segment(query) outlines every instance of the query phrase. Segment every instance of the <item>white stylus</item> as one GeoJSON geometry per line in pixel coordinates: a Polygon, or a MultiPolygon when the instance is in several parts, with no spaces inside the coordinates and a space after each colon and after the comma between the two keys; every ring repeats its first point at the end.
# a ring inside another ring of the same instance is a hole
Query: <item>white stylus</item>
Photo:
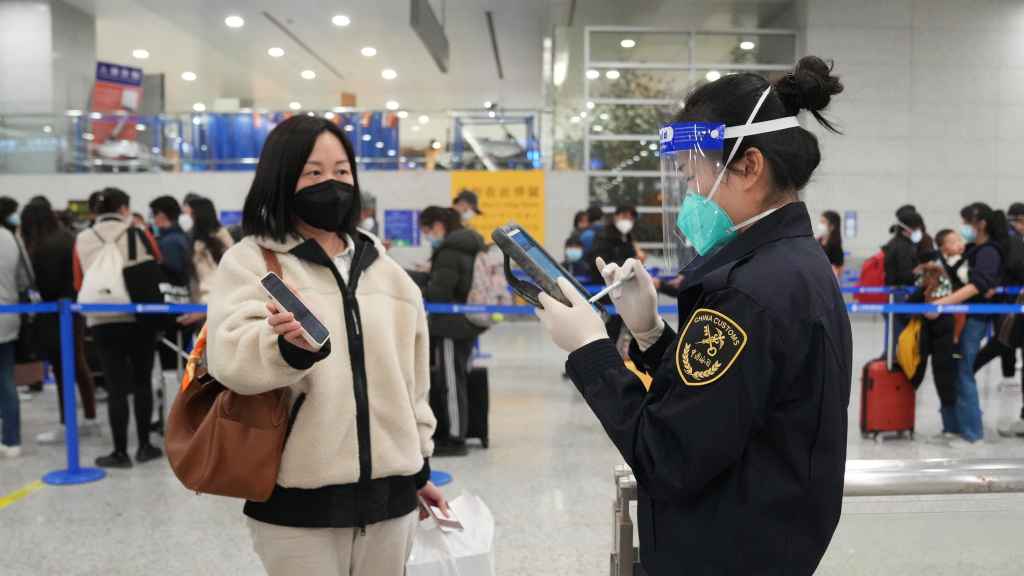
{"type": "Polygon", "coordinates": [[[612,291],[622,286],[626,282],[634,278],[635,274],[635,270],[630,270],[627,274],[610,285],[609,285],[591,297],[588,301],[589,303],[594,304],[606,296],[612,291]]]}

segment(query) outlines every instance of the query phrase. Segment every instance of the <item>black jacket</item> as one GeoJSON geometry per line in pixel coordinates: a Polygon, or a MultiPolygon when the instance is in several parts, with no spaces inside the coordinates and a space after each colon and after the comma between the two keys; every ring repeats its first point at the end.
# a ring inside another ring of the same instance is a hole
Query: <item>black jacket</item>
{"type": "Polygon", "coordinates": [[[649,575],[691,575],[812,574],[826,550],[840,516],[844,481],[852,354],[851,329],[845,305],[829,263],[812,233],[806,205],[794,202],[757,223],[689,273],[679,297],[679,318],[685,327],[680,337],[667,324],[660,340],[642,353],[634,342],[630,354],[636,365],[655,378],[649,392],[624,365],[611,340],[597,340],[570,355],[566,369],[638,479],[640,557],[649,575]]]}
{"type": "MultiPolygon", "coordinates": [[[[43,301],[49,302],[67,298],[73,300],[77,297],[74,285],[73,258],[75,241],[75,235],[65,228],[61,228],[42,240],[30,256],[38,290],[43,301]]],[[[60,338],[58,316],[54,314],[41,314],[36,316],[36,323],[38,331],[36,335],[40,342],[58,347],[60,338]]]]}
{"type": "Polygon", "coordinates": [[[591,269],[590,273],[592,278],[601,278],[600,272],[597,268],[596,259],[600,256],[607,265],[613,263],[621,265],[629,258],[635,258],[637,254],[631,234],[624,235],[614,226],[606,226],[596,235],[592,251],[587,257],[591,269]]]}
{"type": "MultiPolygon", "coordinates": [[[[430,276],[424,291],[424,297],[428,302],[465,304],[472,285],[473,270],[476,256],[484,250],[484,241],[476,231],[469,229],[460,229],[449,233],[441,244],[433,253],[430,276]]],[[[476,338],[482,330],[469,322],[464,315],[430,315],[429,324],[431,337],[462,339],[476,338]]]]}
{"type": "Polygon", "coordinates": [[[914,284],[915,278],[913,271],[919,264],[918,249],[906,236],[898,233],[882,248],[885,256],[884,263],[886,286],[908,286],[914,284]]]}
{"type": "MultiPolygon", "coordinates": [[[[356,410],[360,479],[356,484],[332,485],[311,489],[276,487],[267,502],[246,502],[243,513],[256,520],[276,525],[310,528],[342,528],[361,527],[407,515],[418,507],[417,491],[425,485],[430,475],[429,461],[425,460],[420,472],[412,476],[396,476],[372,479],[370,411],[367,388],[363,333],[359,300],[356,296],[360,275],[378,259],[379,254],[372,240],[359,234],[354,239],[355,249],[348,282],[344,280],[331,259],[315,240],[308,240],[292,249],[291,253],[300,259],[327,268],[334,278],[343,296],[347,346],[352,369],[356,410]]],[[[283,360],[294,368],[307,369],[330,354],[330,341],[319,351],[311,352],[293,345],[280,336],[277,341],[283,360]]],[[[289,423],[289,432],[306,397],[302,394],[293,405],[289,423]]]]}

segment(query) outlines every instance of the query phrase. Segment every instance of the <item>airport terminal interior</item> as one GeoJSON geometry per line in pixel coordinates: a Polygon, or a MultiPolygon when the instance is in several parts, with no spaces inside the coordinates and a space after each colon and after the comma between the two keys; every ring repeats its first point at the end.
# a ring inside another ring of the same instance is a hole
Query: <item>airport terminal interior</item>
{"type": "Polygon", "coordinates": [[[0,0],[0,576],[173,574],[446,576],[734,574],[911,575],[1018,575],[1024,561],[1024,178],[1017,155],[1024,118],[1024,0],[248,0],[0,0]],[[583,300],[617,279],[622,283],[592,307],[583,300]]]}

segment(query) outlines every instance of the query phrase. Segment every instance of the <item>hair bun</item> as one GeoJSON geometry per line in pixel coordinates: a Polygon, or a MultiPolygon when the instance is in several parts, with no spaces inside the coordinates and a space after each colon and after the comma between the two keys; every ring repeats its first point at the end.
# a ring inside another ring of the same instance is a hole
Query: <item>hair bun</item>
{"type": "Polygon", "coordinates": [[[834,130],[829,123],[820,116],[819,112],[828,106],[832,96],[842,93],[844,87],[838,77],[832,75],[832,65],[816,56],[805,56],[799,60],[793,72],[787,74],[777,81],[774,86],[788,113],[795,115],[801,110],[808,110],[827,127],[834,130]]]}

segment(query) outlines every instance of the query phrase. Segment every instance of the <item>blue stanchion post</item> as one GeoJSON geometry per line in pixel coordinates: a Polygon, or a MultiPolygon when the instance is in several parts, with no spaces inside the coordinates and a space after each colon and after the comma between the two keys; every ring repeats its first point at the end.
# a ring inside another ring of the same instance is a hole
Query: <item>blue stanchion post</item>
{"type": "Polygon", "coordinates": [[[105,473],[102,469],[80,467],[78,427],[77,423],[75,349],[71,302],[65,299],[60,301],[58,305],[62,365],[63,365],[62,377],[64,408],[66,451],[67,455],[67,469],[50,472],[43,477],[43,482],[52,485],[74,485],[95,482],[105,477],[105,473]]]}

